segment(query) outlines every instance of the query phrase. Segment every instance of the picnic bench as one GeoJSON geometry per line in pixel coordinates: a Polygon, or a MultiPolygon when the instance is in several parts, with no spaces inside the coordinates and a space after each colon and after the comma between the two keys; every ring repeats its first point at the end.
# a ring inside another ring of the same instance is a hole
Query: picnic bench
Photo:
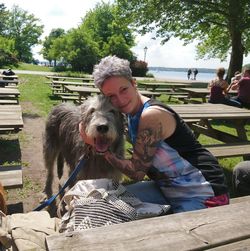
{"type": "Polygon", "coordinates": [[[45,77],[54,81],[58,81],[60,80],[62,81],[69,80],[80,81],[78,80],[85,82],[93,82],[93,78],[92,76],[80,77],[72,77],[62,76],[52,75],[48,75],[45,77]]]}
{"type": "Polygon", "coordinates": [[[0,80],[0,87],[17,87],[17,86],[19,82],[18,80],[0,80]]]}
{"type": "Polygon", "coordinates": [[[138,250],[160,251],[173,250],[183,251],[200,250],[215,250],[219,251],[236,250],[249,250],[250,244],[250,219],[249,215],[250,207],[250,196],[246,196],[231,204],[212,208],[157,217],[108,226],[94,228],[66,234],[53,235],[46,237],[47,250],[51,251],[76,250],[86,250],[90,251],[107,250],[131,251],[138,250]]]}
{"type": "Polygon", "coordinates": [[[21,165],[0,165],[0,180],[5,189],[17,188],[21,188],[23,186],[23,182],[22,167],[21,165]]]}
{"type": "Polygon", "coordinates": [[[0,74],[0,79],[6,80],[10,79],[8,80],[18,79],[18,76],[16,75],[8,75],[0,74]]]}
{"type": "Polygon", "coordinates": [[[23,123],[21,107],[20,105],[0,105],[0,133],[7,132],[15,132],[15,133],[21,130],[22,127],[23,129],[23,123]]]}

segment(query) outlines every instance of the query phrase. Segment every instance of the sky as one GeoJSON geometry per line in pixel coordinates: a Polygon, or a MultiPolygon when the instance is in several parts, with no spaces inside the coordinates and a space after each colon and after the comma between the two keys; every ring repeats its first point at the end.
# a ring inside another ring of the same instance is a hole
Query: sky
{"type": "MultiPolygon", "coordinates": [[[[183,42],[176,38],[172,38],[164,45],[160,44],[160,39],[155,40],[151,39],[152,34],[147,34],[142,37],[138,35],[136,38],[136,46],[132,48],[132,50],[140,61],[145,59],[149,66],[173,67],[200,68],[210,68],[214,69],[219,67],[223,67],[227,68],[229,64],[229,61],[225,62],[221,62],[217,59],[203,60],[196,60],[195,43],[183,46],[183,42]],[[146,54],[144,48],[147,47],[146,54]]],[[[98,2],[102,0],[73,0],[69,1],[57,0],[42,0],[38,1],[24,0],[0,0],[0,3],[4,3],[9,11],[13,5],[17,5],[28,12],[41,20],[41,22],[44,26],[44,32],[41,39],[48,35],[53,28],[62,28],[65,30],[72,28],[76,28],[81,22],[81,18],[91,9],[93,9],[98,2]]],[[[42,60],[42,58],[39,54],[41,47],[37,46],[33,50],[35,58],[42,60]]],[[[244,64],[250,63],[250,56],[244,59],[244,64]]],[[[107,0],[103,0],[103,2],[111,2],[107,0]]]]}

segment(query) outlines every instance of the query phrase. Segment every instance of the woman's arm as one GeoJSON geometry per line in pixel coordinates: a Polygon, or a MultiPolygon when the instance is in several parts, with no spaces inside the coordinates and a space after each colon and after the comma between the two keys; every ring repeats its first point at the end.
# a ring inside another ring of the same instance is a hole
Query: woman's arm
{"type": "Polygon", "coordinates": [[[152,164],[153,159],[155,155],[157,147],[159,142],[172,135],[175,129],[176,125],[175,119],[172,114],[166,111],[155,108],[150,108],[143,112],[140,120],[136,142],[134,147],[134,151],[131,159],[127,160],[121,158],[110,152],[105,153],[105,157],[111,164],[129,177],[135,180],[142,180],[147,173],[152,164]]]}

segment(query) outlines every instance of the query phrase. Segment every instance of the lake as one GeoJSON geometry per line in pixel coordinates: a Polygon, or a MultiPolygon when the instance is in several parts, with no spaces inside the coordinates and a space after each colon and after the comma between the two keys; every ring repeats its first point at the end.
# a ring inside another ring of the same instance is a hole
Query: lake
{"type": "MultiPolygon", "coordinates": [[[[179,71],[157,71],[151,70],[147,72],[153,74],[155,78],[176,79],[174,80],[187,80],[187,72],[179,71]]],[[[196,77],[196,80],[199,81],[205,81],[209,82],[210,81],[214,78],[215,78],[216,74],[214,73],[209,73],[199,72],[196,77]]],[[[193,77],[191,73],[191,78],[193,77]]]]}

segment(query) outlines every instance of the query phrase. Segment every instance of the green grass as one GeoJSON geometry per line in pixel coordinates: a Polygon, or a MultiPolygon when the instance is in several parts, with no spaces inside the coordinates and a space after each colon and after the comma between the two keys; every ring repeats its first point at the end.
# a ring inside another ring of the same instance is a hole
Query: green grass
{"type": "MultiPolygon", "coordinates": [[[[51,95],[51,90],[50,86],[45,82],[49,81],[43,76],[27,74],[19,74],[20,83],[19,88],[21,94],[20,97],[20,101],[26,102],[30,102],[37,108],[39,117],[40,116],[47,116],[47,115],[54,105],[60,103],[60,99],[55,97],[51,95]]],[[[22,112],[26,113],[31,114],[35,112],[27,110],[22,112]]]]}
{"type": "Polygon", "coordinates": [[[54,69],[51,67],[43,66],[31,64],[23,63],[21,63],[17,66],[19,67],[14,67],[11,69],[16,70],[14,69],[21,70],[37,71],[51,72],[54,69]]]}

